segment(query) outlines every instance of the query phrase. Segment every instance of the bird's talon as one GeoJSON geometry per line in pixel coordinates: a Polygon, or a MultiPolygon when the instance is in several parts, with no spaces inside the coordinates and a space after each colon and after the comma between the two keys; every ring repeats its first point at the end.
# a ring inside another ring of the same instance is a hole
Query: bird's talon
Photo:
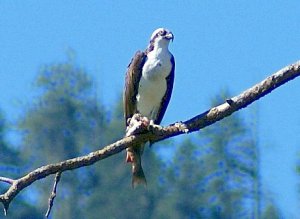
{"type": "Polygon", "coordinates": [[[129,124],[126,129],[126,135],[127,137],[131,135],[141,133],[147,129],[149,125],[149,119],[146,117],[144,117],[140,114],[134,114],[131,119],[130,117],[127,121],[129,120],[129,124]]]}

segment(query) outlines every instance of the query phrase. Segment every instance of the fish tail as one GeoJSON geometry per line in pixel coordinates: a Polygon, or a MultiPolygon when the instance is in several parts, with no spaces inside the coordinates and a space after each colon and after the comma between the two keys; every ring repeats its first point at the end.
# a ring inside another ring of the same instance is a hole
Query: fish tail
{"type": "Polygon", "coordinates": [[[127,148],[127,152],[126,161],[132,163],[132,187],[135,188],[140,184],[146,186],[147,184],[146,179],[141,163],[141,155],[143,151],[144,145],[144,144],[137,147],[133,147],[127,148]]]}
{"type": "Polygon", "coordinates": [[[146,188],[147,184],[146,178],[143,171],[142,166],[138,167],[132,174],[132,187],[135,188],[139,185],[144,185],[146,188]]]}

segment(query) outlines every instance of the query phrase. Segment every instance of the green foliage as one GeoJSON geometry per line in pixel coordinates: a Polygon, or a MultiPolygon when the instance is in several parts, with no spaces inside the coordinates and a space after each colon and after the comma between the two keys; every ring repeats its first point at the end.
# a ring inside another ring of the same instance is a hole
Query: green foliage
{"type": "Polygon", "coordinates": [[[157,213],[160,218],[204,218],[204,215],[202,211],[204,206],[206,205],[205,201],[202,196],[203,190],[203,185],[201,185],[201,181],[204,177],[203,166],[204,164],[201,157],[199,155],[199,148],[192,141],[188,139],[183,142],[179,147],[170,166],[169,167],[167,175],[167,180],[165,184],[167,192],[164,199],[160,201],[160,208],[157,213]],[[168,207],[169,210],[165,210],[167,205],[168,207]]]}
{"type": "MultiPolygon", "coordinates": [[[[235,114],[203,130],[201,130],[198,137],[192,139],[186,140],[180,145],[170,166],[170,171],[168,176],[169,188],[168,202],[174,210],[167,213],[166,218],[250,218],[255,210],[245,206],[255,201],[252,186],[257,179],[258,181],[256,170],[257,161],[256,146],[251,138],[251,129],[235,114]]],[[[226,99],[226,92],[221,95],[212,101],[213,106],[226,99]]]]}
{"type": "Polygon", "coordinates": [[[27,111],[23,119],[20,123],[20,128],[26,133],[24,149],[26,150],[26,155],[30,155],[33,157],[45,157],[42,160],[36,161],[39,165],[45,163],[55,162],[82,154],[88,150],[92,150],[96,147],[103,137],[100,128],[105,128],[105,123],[104,118],[105,112],[102,106],[98,106],[96,98],[93,96],[92,81],[82,69],[77,67],[72,63],[68,63],[57,64],[46,66],[42,69],[36,83],[37,87],[41,89],[41,96],[37,98],[37,103],[27,111]]]}
{"type": "Polygon", "coordinates": [[[4,171],[4,167],[5,165],[8,169],[10,168],[6,165],[9,164],[10,164],[12,168],[14,168],[13,166],[17,164],[17,159],[13,159],[17,156],[17,151],[12,148],[6,141],[5,139],[6,129],[6,122],[3,115],[1,111],[0,112],[0,153],[0,164],[3,169],[1,170],[4,171]]]}
{"type": "MultiPolygon", "coordinates": [[[[97,101],[92,81],[83,69],[78,67],[73,62],[68,62],[43,66],[35,84],[41,91],[40,95],[33,106],[29,108],[20,123],[19,127],[24,133],[23,158],[25,162],[31,160],[31,168],[75,157],[96,149],[100,147],[105,138],[102,130],[106,130],[105,110],[97,101]]],[[[91,168],[65,173],[62,177],[62,182],[59,186],[63,198],[60,202],[59,209],[61,211],[54,212],[55,217],[60,218],[74,218],[83,217],[82,209],[73,207],[82,205],[82,199],[79,195],[78,192],[95,184],[92,180],[93,172],[91,168]]],[[[49,178],[47,181],[34,188],[38,193],[37,200],[42,212],[45,211],[52,181],[49,178]]]]}
{"type": "MultiPolygon", "coordinates": [[[[21,166],[19,161],[20,155],[17,150],[12,147],[5,139],[6,131],[6,122],[2,113],[0,111],[0,176],[10,177],[14,178],[18,176],[20,167],[21,166]]],[[[17,197],[15,201],[10,206],[15,210],[10,212],[8,218],[14,218],[23,219],[34,218],[39,219],[44,217],[38,215],[37,209],[31,204],[26,202],[26,197],[22,196],[17,197]]],[[[0,183],[0,194],[7,190],[8,185],[0,183]]]]}
{"type": "Polygon", "coordinates": [[[273,204],[269,204],[266,208],[264,212],[263,211],[262,219],[281,219],[283,218],[278,208],[273,204]]]}

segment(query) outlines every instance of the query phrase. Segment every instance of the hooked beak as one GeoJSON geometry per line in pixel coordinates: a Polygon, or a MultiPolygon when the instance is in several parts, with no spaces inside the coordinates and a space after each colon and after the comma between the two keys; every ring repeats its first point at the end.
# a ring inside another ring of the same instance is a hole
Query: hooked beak
{"type": "Polygon", "coordinates": [[[172,32],[169,32],[165,37],[167,38],[165,39],[172,40],[173,43],[174,37],[174,36],[172,32]]]}

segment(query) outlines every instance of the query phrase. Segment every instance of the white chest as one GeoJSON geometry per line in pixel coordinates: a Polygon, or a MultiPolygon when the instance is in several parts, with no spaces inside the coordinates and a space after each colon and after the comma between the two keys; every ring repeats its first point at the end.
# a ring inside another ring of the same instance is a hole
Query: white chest
{"type": "Polygon", "coordinates": [[[150,119],[155,119],[159,110],[162,100],[167,90],[167,84],[166,77],[170,74],[172,67],[171,59],[171,55],[168,50],[166,53],[153,54],[149,54],[147,60],[144,65],[142,72],[142,76],[140,80],[137,98],[137,108],[140,113],[150,119]]]}
{"type": "Polygon", "coordinates": [[[142,73],[142,77],[146,79],[153,80],[161,80],[162,78],[166,78],[170,72],[172,67],[171,61],[171,56],[170,52],[166,49],[167,50],[156,50],[149,53],[147,57],[147,61],[145,63],[143,67],[142,73]]]}

